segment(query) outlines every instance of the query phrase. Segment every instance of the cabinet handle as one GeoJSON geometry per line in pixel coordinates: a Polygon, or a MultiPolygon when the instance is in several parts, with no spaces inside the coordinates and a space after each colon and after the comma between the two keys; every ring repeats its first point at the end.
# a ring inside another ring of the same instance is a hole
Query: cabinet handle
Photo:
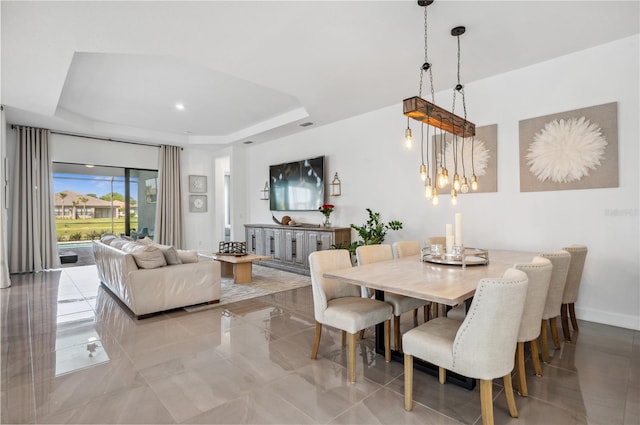
{"type": "Polygon", "coordinates": [[[270,250],[271,254],[273,254],[275,250],[274,245],[274,238],[272,235],[270,238],[270,250]]]}
{"type": "Polygon", "coordinates": [[[256,248],[255,247],[255,235],[252,235],[251,248],[252,252],[255,252],[256,248]]]}
{"type": "Polygon", "coordinates": [[[295,257],[296,255],[296,249],[297,243],[296,239],[292,239],[292,257],[295,257]]]}

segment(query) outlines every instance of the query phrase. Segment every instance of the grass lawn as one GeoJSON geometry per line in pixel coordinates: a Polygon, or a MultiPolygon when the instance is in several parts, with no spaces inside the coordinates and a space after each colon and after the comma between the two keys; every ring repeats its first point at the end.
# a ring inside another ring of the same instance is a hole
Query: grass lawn
{"type": "MultiPolygon", "coordinates": [[[[123,216],[122,218],[107,218],[85,219],[77,219],[73,220],[67,219],[56,219],[56,229],[58,241],[81,240],[90,240],[98,238],[105,233],[112,233],[117,234],[125,232],[125,220],[123,216]]],[[[137,229],[138,220],[137,217],[131,217],[131,221],[130,225],[132,229],[137,229]]]]}

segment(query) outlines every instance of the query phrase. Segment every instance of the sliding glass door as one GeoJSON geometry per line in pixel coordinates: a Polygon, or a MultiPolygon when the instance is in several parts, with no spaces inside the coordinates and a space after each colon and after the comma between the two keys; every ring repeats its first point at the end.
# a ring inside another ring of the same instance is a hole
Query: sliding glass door
{"type": "Polygon", "coordinates": [[[56,229],[59,242],[84,241],[95,239],[104,233],[125,234],[135,238],[139,235],[153,236],[154,231],[157,183],[157,171],[126,168],[95,166],[88,167],[81,164],[53,163],[54,200],[56,219],[56,229]]]}

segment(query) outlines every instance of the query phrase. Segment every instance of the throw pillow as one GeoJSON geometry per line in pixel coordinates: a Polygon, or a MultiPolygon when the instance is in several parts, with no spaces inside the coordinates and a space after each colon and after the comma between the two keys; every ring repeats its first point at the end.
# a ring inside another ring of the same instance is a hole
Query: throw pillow
{"type": "Polygon", "coordinates": [[[114,247],[114,248],[122,250],[123,246],[131,242],[121,239],[115,238],[117,239],[112,240],[110,246],[114,247]]]}
{"type": "Polygon", "coordinates": [[[111,234],[105,234],[100,238],[100,242],[105,243],[103,244],[109,245],[115,240],[118,238],[115,235],[111,234]]]}
{"type": "Polygon", "coordinates": [[[153,246],[157,247],[163,254],[168,265],[182,264],[182,262],[178,256],[177,250],[173,246],[167,245],[155,244],[154,242],[153,246]]]}
{"type": "Polygon", "coordinates": [[[153,244],[153,241],[148,237],[146,236],[142,238],[138,238],[137,241],[138,242],[145,245],[149,245],[153,244]]]}
{"type": "Polygon", "coordinates": [[[150,245],[143,245],[129,242],[122,250],[126,252],[131,253],[138,267],[142,269],[152,269],[168,265],[163,254],[158,248],[150,245]]]}
{"type": "Polygon", "coordinates": [[[199,261],[198,259],[198,255],[196,250],[183,250],[177,249],[178,258],[183,262],[181,263],[195,263],[199,261]]]}

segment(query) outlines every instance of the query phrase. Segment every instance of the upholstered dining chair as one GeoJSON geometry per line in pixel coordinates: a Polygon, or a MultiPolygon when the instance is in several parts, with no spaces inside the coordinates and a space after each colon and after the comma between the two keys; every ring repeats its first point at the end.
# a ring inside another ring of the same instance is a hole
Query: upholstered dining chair
{"type": "Polygon", "coordinates": [[[321,336],[322,326],[326,325],[342,330],[343,346],[345,333],[348,333],[348,374],[350,383],[356,381],[356,335],[361,330],[384,321],[385,361],[389,362],[391,358],[390,351],[390,323],[393,309],[388,303],[368,298],[361,297],[360,287],[323,277],[324,273],[352,267],[350,254],[348,250],[337,249],[317,251],[310,254],[309,259],[314,305],[314,314],[316,322],[314,343],[311,358],[316,360],[321,336]]]}
{"type": "MultiPolygon", "coordinates": [[[[400,328],[400,317],[403,313],[411,311],[426,305],[428,301],[396,294],[385,292],[384,297],[384,301],[393,307],[394,337],[394,348],[399,351],[402,351],[400,328]]],[[[375,245],[367,245],[361,246],[356,249],[356,254],[358,265],[364,265],[380,261],[393,260],[392,246],[387,244],[377,244],[375,245]]]]}
{"type": "Polygon", "coordinates": [[[579,289],[587,253],[588,251],[587,247],[583,245],[572,245],[563,249],[571,254],[571,260],[562,299],[561,312],[561,318],[564,337],[566,341],[571,341],[571,337],[569,325],[569,314],[572,326],[575,331],[579,331],[575,311],[575,303],[578,299],[579,289]]]}
{"type": "MultiPolygon", "coordinates": [[[[405,241],[398,241],[393,243],[392,247],[396,258],[400,258],[410,256],[421,255],[421,247],[419,241],[411,240],[405,241]]],[[[430,311],[431,303],[427,302],[424,306],[423,311],[424,320],[425,322],[429,320],[430,311]]],[[[414,310],[414,321],[417,322],[417,310],[414,310]]]]}
{"type": "Polygon", "coordinates": [[[550,327],[555,349],[560,349],[557,327],[557,318],[561,313],[562,298],[570,264],[571,256],[567,251],[559,250],[560,251],[548,252],[539,254],[539,256],[549,259],[553,266],[552,273],[541,322],[540,343],[541,354],[543,359],[547,364],[550,360],[548,342],[547,327],[550,327]]]}
{"type": "Polygon", "coordinates": [[[510,414],[513,418],[518,416],[511,379],[518,333],[527,293],[528,279],[524,272],[509,268],[501,278],[484,278],[480,280],[467,315],[462,322],[444,317],[437,318],[410,330],[403,335],[405,387],[405,410],[413,410],[413,357],[419,358],[467,377],[479,379],[482,417],[484,425],[493,424],[493,412],[492,379],[503,377],[504,389],[510,414]]]}
{"type": "Polygon", "coordinates": [[[521,264],[514,264],[514,268],[527,274],[528,280],[527,294],[517,339],[516,356],[516,382],[520,395],[526,397],[528,393],[525,370],[524,353],[525,343],[529,342],[535,371],[538,376],[542,375],[537,339],[541,332],[541,321],[544,310],[553,267],[549,259],[535,256],[531,263],[521,264]]]}

